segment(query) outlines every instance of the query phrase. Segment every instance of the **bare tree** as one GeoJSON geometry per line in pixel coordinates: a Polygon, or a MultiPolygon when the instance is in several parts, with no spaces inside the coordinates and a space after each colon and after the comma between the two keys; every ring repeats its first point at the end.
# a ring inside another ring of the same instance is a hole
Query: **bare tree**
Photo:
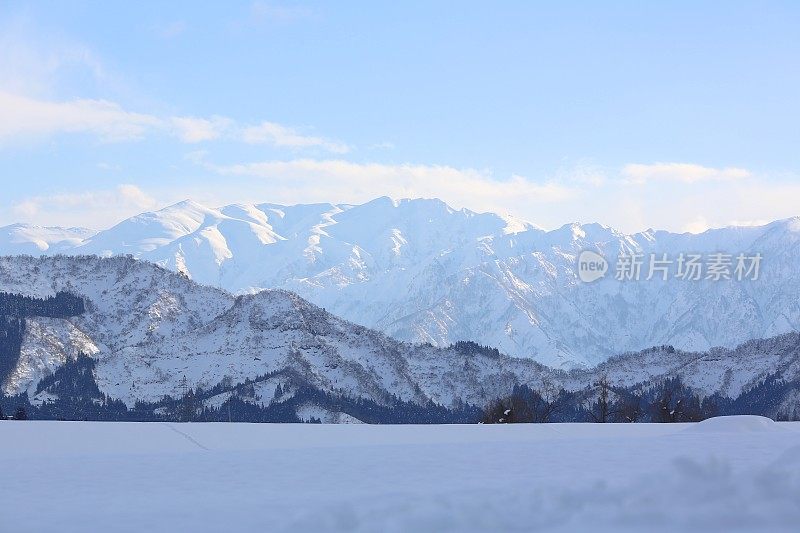
{"type": "Polygon", "coordinates": [[[562,410],[566,402],[563,390],[548,380],[543,380],[538,391],[533,391],[532,400],[533,422],[540,423],[549,423],[555,415],[562,410]]]}
{"type": "Polygon", "coordinates": [[[600,423],[607,423],[612,421],[612,417],[617,414],[617,407],[612,401],[611,396],[612,390],[609,382],[607,376],[603,375],[598,381],[594,383],[592,388],[589,392],[590,398],[586,407],[589,414],[593,422],[600,423]],[[597,398],[594,402],[590,399],[594,396],[595,389],[597,392],[597,398]]]}
{"type": "Polygon", "coordinates": [[[635,423],[641,420],[645,413],[642,396],[635,393],[630,393],[623,396],[619,399],[616,419],[621,422],[635,423]]]}
{"type": "Polygon", "coordinates": [[[563,392],[548,382],[543,382],[541,390],[534,390],[525,385],[515,386],[511,395],[505,398],[494,401],[485,409],[482,423],[545,423],[551,421],[553,415],[559,411],[564,403],[563,392]]]}
{"type": "Polygon", "coordinates": [[[697,422],[715,415],[717,411],[716,404],[710,399],[701,401],[699,397],[684,385],[679,375],[674,378],[669,378],[664,381],[657,398],[652,408],[653,410],[652,416],[654,421],[671,423],[680,422],[697,422]]]}
{"type": "Polygon", "coordinates": [[[487,407],[482,418],[482,422],[487,424],[510,423],[528,423],[533,421],[533,415],[530,404],[523,398],[517,395],[512,395],[505,398],[496,400],[487,407]]]}

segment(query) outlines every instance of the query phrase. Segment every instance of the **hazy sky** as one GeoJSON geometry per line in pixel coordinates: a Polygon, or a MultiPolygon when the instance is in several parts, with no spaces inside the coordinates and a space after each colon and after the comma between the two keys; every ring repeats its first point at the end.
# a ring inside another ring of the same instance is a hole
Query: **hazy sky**
{"type": "Polygon", "coordinates": [[[120,218],[187,198],[214,205],[236,202],[362,202],[377,196],[442,198],[453,206],[515,214],[550,229],[572,221],[605,223],[630,232],[652,227],[686,231],[800,215],[800,3],[796,2],[230,2],[0,2],[0,225],[20,221],[43,224],[107,226],[120,218]]]}

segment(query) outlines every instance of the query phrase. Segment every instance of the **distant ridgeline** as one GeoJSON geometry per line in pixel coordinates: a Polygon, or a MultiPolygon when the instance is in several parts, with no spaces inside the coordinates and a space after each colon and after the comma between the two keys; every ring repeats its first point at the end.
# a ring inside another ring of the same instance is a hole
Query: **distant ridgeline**
{"type": "Polygon", "coordinates": [[[25,317],[34,317],[66,318],[82,314],[85,310],[85,305],[83,299],[65,292],[59,292],[55,296],[43,299],[0,292],[0,385],[4,382],[18,361],[25,330],[25,317]]]}

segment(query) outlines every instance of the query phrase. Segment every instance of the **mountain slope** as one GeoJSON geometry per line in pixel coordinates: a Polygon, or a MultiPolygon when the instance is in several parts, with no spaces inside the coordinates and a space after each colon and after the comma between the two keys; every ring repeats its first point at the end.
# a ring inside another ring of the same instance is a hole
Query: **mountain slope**
{"type": "Polygon", "coordinates": [[[14,224],[0,229],[0,252],[4,255],[12,255],[25,254],[38,255],[42,253],[57,253],[75,248],[95,235],[95,231],[84,228],[70,228],[50,227],[25,224],[14,224]]]}
{"type": "MultiPolygon", "coordinates": [[[[651,231],[627,235],[598,224],[571,224],[549,232],[513,218],[453,209],[438,200],[393,200],[380,198],[362,205],[234,205],[212,210],[189,200],[154,213],[145,213],[79,241],[58,241],[58,246],[23,245],[19,231],[13,246],[0,239],[0,253],[134,255],[236,294],[271,288],[290,290],[337,315],[402,340],[445,346],[462,339],[499,348],[502,352],[559,367],[592,366],[621,351],[633,351],[664,343],[695,352],[717,346],[733,347],[745,341],[800,329],[800,281],[795,274],[800,257],[800,218],[790,219],[759,227],[717,229],[697,235],[651,231]],[[667,254],[673,260],[681,253],[709,254],[714,252],[762,254],[761,276],[758,281],[691,282],[682,280],[619,282],[613,279],[614,259],[622,252],[667,254]],[[576,265],[578,254],[589,248],[610,259],[611,270],[602,281],[588,284],[579,282],[576,265]]],[[[47,232],[28,230],[30,243],[48,241],[47,232]]]]}
{"type": "MultiPolygon", "coordinates": [[[[705,352],[684,352],[668,346],[617,356],[594,368],[566,372],[467,343],[442,348],[404,343],[337,317],[290,292],[275,289],[234,297],[217,289],[203,286],[155,265],[130,258],[66,257],[45,258],[16,257],[0,259],[0,293],[12,293],[45,299],[65,291],[83,299],[85,310],[77,315],[27,316],[20,354],[1,386],[5,395],[26,394],[40,403],[53,398],[52,387],[39,387],[40,381],[82,353],[96,360],[92,372],[101,393],[133,406],[137,401],[156,402],[165,396],[180,397],[184,384],[207,391],[222,387],[208,405],[224,403],[234,385],[252,383],[251,401],[262,404],[287,400],[300,384],[322,393],[389,405],[396,401],[423,406],[433,402],[450,408],[465,404],[482,406],[509,393],[515,384],[524,384],[537,389],[559,387],[578,392],[604,376],[614,385],[627,387],[648,386],[678,375],[697,392],[735,398],[754,388],[772,376],[792,385],[773,399],[782,408],[796,401],[800,372],[800,334],[794,333],[745,343],[732,350],[720,348],[705,352]],[[278,386],[286,388],[282,398],[278,386]]],[[[341,413],[311,403],[297,406],[308,417],[317,416],[339,421],[341,413]]]]}
{"type": "Polygon", "coordinates": [[[534,362],[503,357],[477,357],[451,349],[409,345],[336,317],[289,292],[274,289],[237,297],[196,283],[152,264],[128,258],[66,257],[47,258],[13,257],[0,259],[0,292],[46,297],[62,290],[86,299],[86,313],[65,319],[32,318],[24,338],[20,363],[3,385],[4,392],[10,395],[26,392],[34,396],[37,383],[62,363],[83,353],[97,359],[96,379],[102,391],[131,405],[137,400],[153,401],[179,392],[181,379],[185,376],[192,385],[208,389],[224,381],[236,383],[288,369],[319,389],[382,402],[394,397],[421,405],[430,400],[446,405],[464,401],[478,405],[507,392],[509,384],[523,377],[528,381],[545,369],[534,362]]]}

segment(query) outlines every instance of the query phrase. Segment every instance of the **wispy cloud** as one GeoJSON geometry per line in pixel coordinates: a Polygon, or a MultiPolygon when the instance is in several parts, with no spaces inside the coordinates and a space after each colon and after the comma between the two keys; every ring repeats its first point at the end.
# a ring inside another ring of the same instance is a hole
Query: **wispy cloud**
{"type": "Polygon", "coordinates": [[[262,143],[281,148],[299,149],[308,148],[319,148],[332,153],[347,153],[350,147],[343,143],[316,136],[304,135],[289,127],[271,122],[264,122],[257,126],[240,126],[225,117],[215,116],[208,118],[184,116],[173,116],[163,117],[145,113],[132,112],[113,102],[93,99],[79,99],[67,101],[48,101],[0,91],[0,143],[43,138],[61,134],[90,134],[111,142],[138,140],[150,135],[168,135],[190,144],[222,139],[252,144],[262,143]]]}
{"type": "Polygon", "coordinates": [[[0,90],[30,95],[49,95],[66,80],[77,78],[95,83],[110,83],[112,78],[96,53],[91,49],[82,43],[69,40],[59,36],[48,35],[46,39],[36,37],[39,31],[25,16],[11,16],[0,20],[0,86],[0,90]]]}
{"type": "Polygon", "coordinates": [[[0,92],[0,140],[18,139],[22,137],[43,137],[63,133],[93,133],[106,140],[125,140],[141,138],[147,131],[161,126],[161,120],[151,115],[128,112],[116,104],[102,100],[80,99],[67,102],[56,102],[44,101],[9,93],[0,92]]]}
{"type": "Polygon", "coordinates": [[[396,198],[415,197],[434,197],[443,199],[455,206],[481,210],[492,210],[501,212],[528,211],[531,205],[556,204],[572,199],[578,190],[552,182],[537,182],[518,175],[513,175],[507,179],[499,180],[484,172],[441,165],[357,163],[343,160],[322,160],[300,159],[285,161],[271,161],[226,165],[216,165],[194,157],[205,167],[224,176],[255,178],[248,186],[254,195],[261,189],[273,201],[292,203],[320,201],[335,202],[363,202],[385,194],[396,198]]]}
{"type": "Polygon", "coordinates": [[[242,132],[242,140],[247,143],[254,144],[269,144],[277,147],[300,148],[318,147],[330,152],[340,154],[346,153],[351,150],[346,144],[315,136],[300,134],[295,130],[273,122],[264,122],[259,125],[245,128],[242,132]]]}
{"type": "MultiPolygon", "coordinates": [[[[583,165],[555,173],[551,178],[535,179],[515,174],[502,180],[490,172],[442,165],[359,163],[339,159],[323,160],[299,159],[284,161],[268,161],[221,165],[210,163],[205,154],[195,153],[190,160],[226,177],[226,184],[248,192],[244,197],[217,190],[204,198],[219,201],[274,201],[279,203],[326,202],[358,203],[383,195],[399,198],[412,197],[437,197],[456,207],[513,214],[547,228],[554,228],[569,222],[600,222],[625,232],[635,232],[650,228],[697,232],[713,227],[783,218],[797,215],[796,198],[800,196],[800,184],[790,179],[774,181],[741,169],[724,176],[729,182],[720,188],[717,177],[702,179],[653,180],[645,186],[631,187],[622,168],[615,170],[583,165]],[[714,197],[714,209],[709,209],[709,197],[714,197]]],[[[705,168],[699,165],[686,164],[682,168],[705,168]]]]}
{"type": "Polygon", "coordinates": [[[113,189],[37,196],[26,199],[12,206],[12,212],[22,220],[59,225],[91,225],[117,222],[120,217],[133,215],[141,211],[158,207],[160,203],[135,185],[123,184],[113,189]]]}
{"type": "Polygon", "coordinates": [[[193,117],[172,117],[170,121],[173,127],[173,131],[180,140],[186,143],[195,143],[217,139],[221,137],[224,133],[232,127],[232,121],[222,117],[214,117],[208,119],[193,117]]]}
{"type": "Polygon", "coordinates": [[[622,176],[631,184],[642,184],[654,181],[674,181],[686,183],[695,183],[709,181],[732,181],[744,179],[750,176],[750,172],[744,169],[732,167],[720,168],[707,167],[695,164],[683,163],[656,163],[652,164],[629,164],[622,168],[622,176]]]}
{"type": "Polygon", "coordinates": [[[566,169],[558,174],[558,178],[535,180],[517,174],[500,180],[489,172],[442,165],[359,163],[336,159],[322,160],[302,159],[262,161],[220,165],[209,161],[206,151],[198,150],[186,155],[187,162],[198,165],[213,176],[202,179],[179,180],[145,191],[131,185],[105,190],[31,197],[6,207],[7,223],[21,220],[42,224],[104,227],[145,210],[159,208],[184,198],[192,198],[208,205],[270,202],[290,204],[315,202],[360,203],[385,195],[397,198],[431,197],[440,198],[455,207],[512,214],[551,230],[568,222],[600,222],[625,232],[637,232],[649,227],[674,231],[700,232],[709,228],[730,225],[750,225],[797,215],[796,198],[800,197],[800,180],[784,178],[779,182],[755,177],[732,182],[724,187],[715,182],[657,182],[644,187],[632,187],[617,177],[621,170],[608,173],[608,178],[594,179],[595,173],[579,167],[572,176],[566,169]],[[714,209],[709,209],[709,197],[714,197],[714,209]]]}

